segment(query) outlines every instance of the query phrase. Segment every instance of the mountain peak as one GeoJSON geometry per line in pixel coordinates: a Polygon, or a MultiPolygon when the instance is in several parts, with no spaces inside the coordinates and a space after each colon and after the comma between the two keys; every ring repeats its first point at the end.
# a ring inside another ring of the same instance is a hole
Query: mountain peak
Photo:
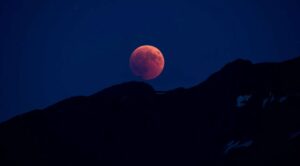
{"type": "Polygon", "coordinates": [[[298,73],[300,64],[298,59],[280,63],[268,63],[252,64],[249,60],[238,59],[226,65],[203,83],[190,89],[177,89],[163,93],[156,93],[152,86],[144,82],[132,81],[112,86],[90,96],[74,97],[60,102],[50,107],[25,114],[0,125],[0,165],[38,166],[43,165],[108,165],[117,166],[158,165],[214,165],[259,165],[263,163],[267,165],[274,165],[281,160],[284,164],[291,160],[299,163],[300,133],[299,93],[287,93],[288,91],[298,92],[300,83],[298,73]],[[283,93],[273,93],[277,91],[283,93]]]}
{"type": "Polygon", "coordinates": [[[127,82],[115,85],[105,89],[91,96],[98,96],[107,95],[112,96],[110,95],[118,96],[122,96],[126,95],[131,96],[136,96],[145,95],[154,94],[155,92],[154,88],[150,85],[144,82],[134,81],[129,81],[131,82],[127,82]]]}
{"type": "Polygon", "coordinates": [[[253,63],[249,60],[245,59],[237,59],[231,62],[224,66],[238,66],[249,65],[253,63]]]}

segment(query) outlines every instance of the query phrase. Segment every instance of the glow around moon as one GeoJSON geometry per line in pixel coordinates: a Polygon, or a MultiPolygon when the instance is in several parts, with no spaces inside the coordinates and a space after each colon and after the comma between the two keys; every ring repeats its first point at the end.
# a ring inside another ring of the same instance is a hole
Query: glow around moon
{"type": "Polygon", "coordinates": [[[129,62],[130,67],[134,75],[138,76],[145,80],[150,80],[155,78],[159,76],[162,72],[164,68],[165,63],[163,55],[159,49],[153,46],[149,45],[144,45],[135,49],[131,55],[129,62]]]}

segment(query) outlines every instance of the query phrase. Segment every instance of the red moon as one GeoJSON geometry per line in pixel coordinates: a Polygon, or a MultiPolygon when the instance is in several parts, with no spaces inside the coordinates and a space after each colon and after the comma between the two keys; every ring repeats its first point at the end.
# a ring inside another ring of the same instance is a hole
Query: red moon
{"type": "Polygon", "coordinates": [[[145,80],[150,80],[155,78],[161,74],[164,68],[164,64],[165,64],[163,55],[159,49],[153,46],[149,45],[144,45],[135,49],[131,55],[129,62],[130,67],[134,75],[138,76],[145,80]]]}

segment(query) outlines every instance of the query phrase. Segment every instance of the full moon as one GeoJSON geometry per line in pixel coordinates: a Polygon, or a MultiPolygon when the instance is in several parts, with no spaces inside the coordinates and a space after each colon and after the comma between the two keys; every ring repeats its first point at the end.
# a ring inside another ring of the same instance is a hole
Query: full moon
{"type": "Polygon", "coordinates": [[[159,76],[162,72],[164,68],[164,64],[165,64],[163,55],[159,49],[153,46],[149,45],[144,45],[135,49],[132,53],[129,61],[129,65],[134,75],[138,76],[145,80],[150,80],[155,78],[159,76]]]}

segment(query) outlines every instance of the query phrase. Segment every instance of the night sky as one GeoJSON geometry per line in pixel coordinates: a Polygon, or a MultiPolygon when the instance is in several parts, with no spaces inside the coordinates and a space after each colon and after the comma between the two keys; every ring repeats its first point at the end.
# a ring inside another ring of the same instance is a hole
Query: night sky
{"type": "Polygon", "coordinates": [[[248,59],[255,63],[260,62],[276,62],[289,59],[300,55],[300,2],[296,0],[191,0],[173,1],[153,0],[149,1],[135,0],[14,0],[0,0],[0,122],[18,114],[38,108],[44,108],[61,100],[72,96],[89,95],[115,84],[139,79],[132,74],[128,65],[131,52],[140,45],[149,44],[157,47],[164,53],[166,66],[161,76],[151,81],[146,81],[159,90],[169,90],[180,86],[189,87],[197,84],[206,79],[209,75],[218,70],[225,64],[238,58],[248,59]]]}

